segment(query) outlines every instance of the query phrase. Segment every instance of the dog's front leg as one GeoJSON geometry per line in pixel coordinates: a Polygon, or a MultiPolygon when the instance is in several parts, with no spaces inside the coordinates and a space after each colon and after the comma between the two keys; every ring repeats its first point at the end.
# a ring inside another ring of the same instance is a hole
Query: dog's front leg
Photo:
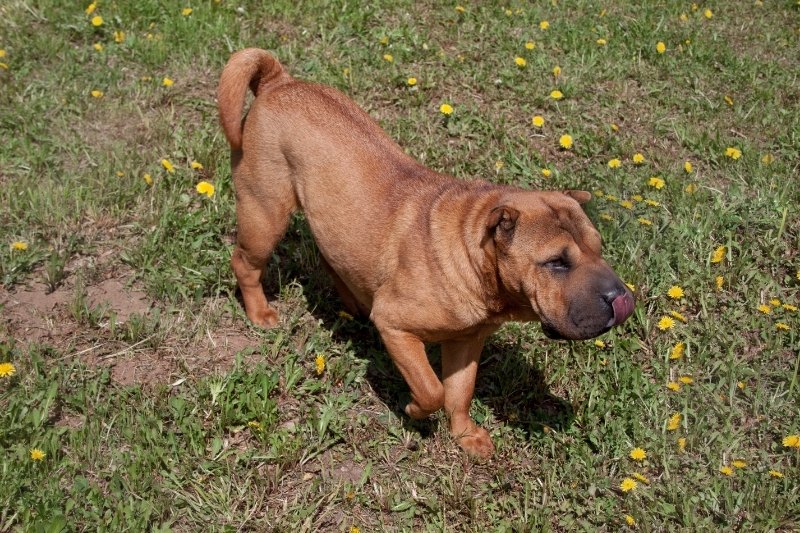
{"type": "Polygon", "coordinates": [[[452,435],[466,452],[471,455],[483,458],[488,458],[492,455],[494,448],[488,432],[483,428],[477,426],[470,416],[469,412],[474,390],[479,360],[485,338],[442,342],[442,365],[445,400],[445,409],[450,419],[450,430],[452,435]]]}
{"type": "Polygon", "coordinates": [[[423,419],[442,408],[445,400],[444,387],[429,363],[425,352],[424,343],[417,337],[412,334],[379,326],[380,334],[389,354],[410,388],[412,400],[405,407],[405,412],[414,419],[423,419]]]}

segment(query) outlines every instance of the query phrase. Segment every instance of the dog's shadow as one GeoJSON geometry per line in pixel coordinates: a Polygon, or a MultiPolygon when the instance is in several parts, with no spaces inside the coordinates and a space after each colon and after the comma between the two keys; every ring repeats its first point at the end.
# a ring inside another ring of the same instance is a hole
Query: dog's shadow
{"type": "MultiPolygon", "coordinates": [[[[375,328],[366,317],[343,318],[341,312],[343,308],[331,280],[320,263],[317,249],[305,223],[298,217],[293,222],[273,255],[278,259],[270,264],[264,282],[265,291],[270,301],[278,300],[281,286],[291,282],[299,283],[303,288],[311,314],[331,331],[335,341],[350,342],[358,357],[367,360],[366,377],[372,389],[384,403],[396,411],[407,428],[418,432],[423,437],[430,435],[436,428],[434,420],[414,421],[403,413],[403,408],[410,398],[408,387],[388,355],[375,328]]],[[[474,397],[490,410],[495,419],[522,430],[528,436],[546,431],[550,428],[560,431],[570,426],[574,418],[574,411],[570,402],[550,393],[542,372],[535,362],[526,361],[521,343],[509,339],[507,335],[497,334],[489,338],[483,350],[474,397]]],[[[440,351],[438,345],[427,346],[428,357],[434,369],[440,374],[440,351]]]]}

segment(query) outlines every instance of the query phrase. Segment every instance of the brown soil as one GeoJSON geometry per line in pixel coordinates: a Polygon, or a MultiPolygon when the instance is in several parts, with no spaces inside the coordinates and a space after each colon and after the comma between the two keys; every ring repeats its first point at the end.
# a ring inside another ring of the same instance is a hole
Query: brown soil
{"type": "Polygon", "coordinates": [[[248,335],[247,324],[220,311],[225,301],[210,301],[196,316],[187,310],[165,310],[138,288],[128,286],[129,273],[114,271],[105,274],[115,276],[103,279],[101,274],[97,283],[85,286],[85,301],[88,308],[102,311],[101,319],[94,324],[75,311],[80,294],[70,278],[48,295],[45,284],[36,282],[10,289],[0,286],[0,338],[11,338],[22,351],[39,346],[48,346],[63,354],[61,361],[78,360],[87,365],[109,367],[112,379],[120,385],[147,384],[173,384],[229,369],[238,353],[257,346],[258,340],[248,335]],[[125,340],[126,325],[132,320],[155,322],[152,314],[158,310],[161,314],[153,334],[142,334],[133,341],[125,340]]]}

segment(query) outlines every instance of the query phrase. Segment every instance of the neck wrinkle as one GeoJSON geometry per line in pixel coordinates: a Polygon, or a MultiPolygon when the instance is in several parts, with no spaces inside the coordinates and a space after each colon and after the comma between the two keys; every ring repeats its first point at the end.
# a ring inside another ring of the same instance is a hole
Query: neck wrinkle
{"type": "Polygon", "coordinates": [[[486,246],[494,246],[494,242],[486,242],[486,220],[491,207],[497,203],[502,193],[495,185],[478,182],[471,182],[465,187],[451,189],[438,196],[431,210],[431,230],[435,241],[450,240],[449,244],[434,247],[435,260],[439,263],[439,269],[448,279],[450,283],[466,289],[472,296],[468,301],[459,303],[469,303],[473,313],[479,321],[503,310],[501,286],[496,267],[486,246]]]}

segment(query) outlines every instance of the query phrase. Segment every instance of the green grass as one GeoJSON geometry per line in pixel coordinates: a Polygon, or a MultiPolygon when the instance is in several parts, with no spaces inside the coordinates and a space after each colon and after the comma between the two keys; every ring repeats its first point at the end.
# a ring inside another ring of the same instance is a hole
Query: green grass
{"type": "Polygon", "coordinates": [[[800,5],[791,0],[690,3],[553,2],[445,5],[434,2],[195,2],[186,17],[181,3],[100,1],[95,12],[105,23],[93,28],[82,4],[11,0],[0,7],[0,134],[0,363],[12,362],[17,373],[0,379],[0,531],[231,531],[235,530],[370,531],[620,531],[629,513],[640,530],[794,530],[800,527],[800,453],[782,440],[800,432],[799,315],[800,225],[798,213],[800,5]],[[217,121],[214,97],[218,75],[232,52],[250,45],[269,49],[298,77],[336,86],[369,111],[410,154],[442,172],[541,189],[586,188],[597,196],[586,208],[603,236],[606,258],[638,294],[635,316],[596,343],[549,343],[536,325],[508,324],[488,342],[481,366],[472,416],[491,431],[498,453],[484,464],[468,460],[449,436],[442,414],[418,424],[400,413],[408,392],[369,324],[343,318],[330,281],[323,276],[307,226],[299,216],[273,256],[265,286],[283,314],[279,328],[262,332],[246,323],[228,261],[235,236],[235,210],[227,147],[217,121]],[[108,278],[145,293],[149,307],[122,318],[123,310],[92,298],[108,278]],[[13,303],[30,292],[53,300],[50,306],[21,309],[13,303]],[[619,483],[636,471],[649,480],[624,494],[619,483]],[[686,319],[662,332],[657,323],[674,310],[686,319]],[[201,179],[215,184],[214,197],[200,196],[194,188],[201,179]],[[694,379],[675,393],[665,386],[683,375],[694,379]],[[726,477],[719,469],[738,460],[747,464],[726,477]],[[648,452],[641,464],[628,457],[635,446],[648,452]],[[576,140],[571,151],[557,145],[566,132],[576,140]],[[676,301],[665,294],[675,284],[686,293],[676,301]],[[678,342],[686,343],[682,359],[669,359],[678,342]],[[443,102],[456,109],[448,120],[437,111],[443,102]],[[719,245],[726,247],[722,262],[710,261],[719,245]],[[678,429],[666,427],[675,412],[682,415],[678,429]],[[41,462],[30,459],[32,447],[47,454],[41,462]],[[742,150],[739,160],[725,155],[728,146],[742,150]],[[544,128],[532,127],[531,116],[544,116],[544,128]],[[662,190],[648,184],[654,175],[665,181],[662,190]],[[316,356],[325,356],[325,370],[316,372],[316,356]],[[566,96],[558,102],[548,96],[555,88],[566,96]]]}

